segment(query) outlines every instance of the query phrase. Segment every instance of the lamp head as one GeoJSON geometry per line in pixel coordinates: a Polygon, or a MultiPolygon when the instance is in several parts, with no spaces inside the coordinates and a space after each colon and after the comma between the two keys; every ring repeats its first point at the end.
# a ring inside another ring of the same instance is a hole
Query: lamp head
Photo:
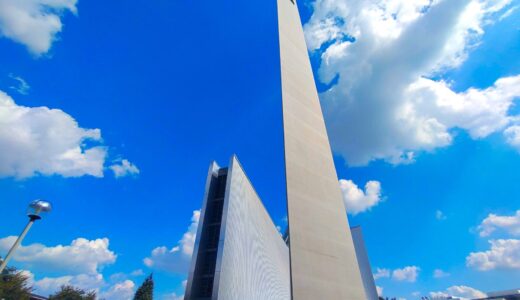
{"type": "Polygon", "coordinates": [[[50,202],[44,200],[38,199],[33,201],[29,204],[28,211],[28,215],[31,220],[36,220],[41,219],[41,213],[44,213],[49,212],[52,210],[52,206],[50,202]]]}

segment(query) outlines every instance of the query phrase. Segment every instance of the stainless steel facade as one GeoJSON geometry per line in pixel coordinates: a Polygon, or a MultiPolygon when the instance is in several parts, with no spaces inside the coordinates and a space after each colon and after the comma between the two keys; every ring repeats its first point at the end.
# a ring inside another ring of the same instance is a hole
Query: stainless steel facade
{"type": "Polygon", "coordinates": [[[220,168],[215,163],[211,165],[207,181],[205,198],[201,214],[192,263],[186,290],[185,299],[265,300],[290,300],[289,250],[235,156],[233,156],[228,168],[220,168]],[[214,231],[218,228],[218,234],[214,231]]]}
{"type": "Polygon", "coordinates": [[[290,258],[292,298],[296,300],[313,299],[340,299],[357,300],[366,299],[346,214],[338,181],[325,125],[313,76],[297,5],[295,0],[277,0],[282,90],[284,139],[290,245],[290,258]]]}
{"type": "Polygon", "coordinates": [[[478,300],[492,300],[490,299],[497,300],[520,300],[520,288],[517,289],[500,291],[488,292],[487,295],[488,297],[480,299],[478,300]]]}
{"type": "Polygon", "coordinates": [[[186,300],[205,299],[213,299],[213,289],[215,278],[218,274],[215,273],[217,258],[217,253],[222,244],[219,240],[223,210],[223,204],[225,193],[225,186],[227,179],[227,168],[220,168],[214,161],[210,166],[206,182],[205,193],[197,230],[196,239],[193,252],[184,299],[186,300]]]}
{"type": "MultiPolygon", "coordinates": [[[[185,300],[236,300],[240,299],[255,300],[291,300],[289,253],[290,236],[282,237],[275,226],[239,162],[233,155],[228,168],[221,168],[214,161],[211,165],[208,174],[204,199],[185,296],[185,300]]],[[[360,227],[350,228],[357,256],[357,262],[360,268],[367,299],[374,300],[378,298],[360,227]]]]}

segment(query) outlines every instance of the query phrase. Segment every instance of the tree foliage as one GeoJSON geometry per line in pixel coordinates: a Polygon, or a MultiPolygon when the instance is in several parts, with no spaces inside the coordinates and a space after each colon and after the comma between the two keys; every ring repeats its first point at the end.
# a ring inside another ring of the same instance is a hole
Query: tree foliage
{"type": "Polygon", "coordinates": [[[8,267],[0,274],[0,299],[11,300],[28,300],[32,291],[32,287],[29,282],[29,277],[22,272],[15,269],[16,268],[8,267]]]}
{"type": "Polygon", "coordinates": [[[145,280],[141,286],[139,287],[134,296],[134,300],[153,300],[153,288],[154,290],[153,274],[150,274],[145,280]]]}
{"type": "Polygon", "coordinates": [[[94,291],[90,291],[88,292],[82,289],[78,288],[68,285],[64,285],[62,286],[61,286],[60,290],[53,294],[49,296],[49,300],[95,300],[96,298],[96,292],[94,291]]]}

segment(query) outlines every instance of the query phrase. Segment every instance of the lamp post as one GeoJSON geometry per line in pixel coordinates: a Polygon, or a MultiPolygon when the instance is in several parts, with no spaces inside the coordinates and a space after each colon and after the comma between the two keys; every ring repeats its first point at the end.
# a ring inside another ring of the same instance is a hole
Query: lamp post
{"type": "Polygon", "coordinates": [[[29,204],[28,211],[29,222],[28,223],[9,251],[7,255],[0,265],[0,275],[7,265],[8,262],[17,248],[20,244],[35,221],[41,219],[40,213],[50,212],[52,208],[51,204],[46,201],[38,199],[33,201],[29,204]]]}

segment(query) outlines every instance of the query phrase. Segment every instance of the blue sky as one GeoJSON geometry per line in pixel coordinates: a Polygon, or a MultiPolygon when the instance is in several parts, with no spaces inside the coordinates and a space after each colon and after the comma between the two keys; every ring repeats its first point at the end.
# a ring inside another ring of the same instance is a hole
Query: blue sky
{"type": "MultiPolygon", "coordinates": [[[[109,2],[64,0],[19,2],[15,0],[0,0],[0,169],[0,256],[24,226],[26,204],[35,197],[53,201],[54,211],[34,226],[11,264],[29,272],[37,291],[45,295],[66,282],[97,291],[108,299],[127,299],[148,273],[154,272],[158,299],[175,299],[181,296],[209,164],[213,159],[226,166],[231,155],[236,153],[276,224],[284,227],[285,203],[278,40],[275,1],[153,1],[109,2]]],[[[424,295],[476,297],[487,291],[517,288],[520,281],[520,125],[520,12],[517,1],[464,0],[448,1],[399,1],[301,0],[299,6],[322,103],[351,225],[362,225],[377,284],[385,296],[417,299],[424,295]]]]}

